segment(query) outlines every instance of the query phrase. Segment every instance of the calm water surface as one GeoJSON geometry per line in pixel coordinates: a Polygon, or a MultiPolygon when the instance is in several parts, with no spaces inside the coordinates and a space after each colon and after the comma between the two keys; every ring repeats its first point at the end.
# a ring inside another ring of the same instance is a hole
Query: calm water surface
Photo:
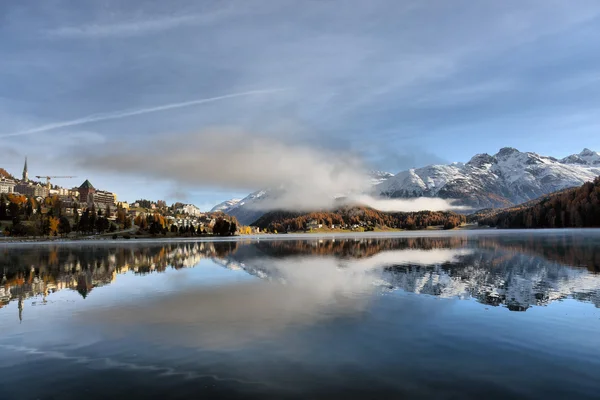
{"type": "Polygon", "coordinates": [[[372,237],[362,236],[334,238],[290,237],[280,240],[257,240],[151,243],[126,242],[0,245],[0,399],[70,399],[323,398],[434,398],[438,399],[489,398],[600,398],[600,231],[572,231],[435,233],[372,237]]]}

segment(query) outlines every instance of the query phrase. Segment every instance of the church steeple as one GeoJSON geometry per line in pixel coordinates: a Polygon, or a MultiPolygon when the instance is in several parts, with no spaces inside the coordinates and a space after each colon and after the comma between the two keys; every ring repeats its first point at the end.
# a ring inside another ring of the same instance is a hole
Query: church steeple
{"type": "Polygon", "coordinates": [[[30,181],[29,180],[28,176],[28,172],[27,157],[25,157],[24,170],[23,168],[22,180],[26,182],[30,181]]]}

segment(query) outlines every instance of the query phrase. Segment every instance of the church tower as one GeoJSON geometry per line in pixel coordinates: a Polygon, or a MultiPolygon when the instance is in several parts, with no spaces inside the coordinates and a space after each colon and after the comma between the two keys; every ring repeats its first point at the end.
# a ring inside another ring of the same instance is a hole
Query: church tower
{"type": "Polygon", "coordinates": [[[25,157],[25,162],[22,176],[22,180],[25,182],[28,182],[29,180],[28,176],[28,172],[27,157],[25,157]]]}

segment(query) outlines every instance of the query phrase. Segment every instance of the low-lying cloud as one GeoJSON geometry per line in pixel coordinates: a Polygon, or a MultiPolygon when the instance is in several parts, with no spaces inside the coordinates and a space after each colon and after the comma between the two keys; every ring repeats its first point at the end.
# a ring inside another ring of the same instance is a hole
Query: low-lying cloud
{"type": "Polygon", "coordinates": [[[238,191],[245,190],[269,189],[267,195],[253,206],[262,210],[277,209],[302,210],[329,209],[340,205],[340,201],[355,204],[362,204],[384,211],[448,210],[457,208],[450,201],[442,199],[424,198],[405,200],[383,199],[364,194],[372,191],[372,184],[365,165],[359,155],[350,152],[334,151],[309,146],[305,144],[291,143],[269,137],[234,130],[212,129],[200,133],[175,135],[153,138],[140,143],[96,147],[91,151],[80,151],[77,163],[80,168],[137,175],[153,179],[164,180],[182,186],[209,186],[238,191]]]}

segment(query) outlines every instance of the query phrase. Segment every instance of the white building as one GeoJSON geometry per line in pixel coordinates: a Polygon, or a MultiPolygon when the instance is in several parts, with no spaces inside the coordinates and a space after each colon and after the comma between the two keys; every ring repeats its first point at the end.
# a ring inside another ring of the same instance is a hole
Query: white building
{"type": "Polygon", "coordinates": [[[0,178],[0,193],[14,193],[14,188],[16,184],[16,182],[10,179],[2,178],[0,178]]]}
{"type": "Polygon", "coordinates": [[[193,216],[198,216],[203,215],[203,213],[199,208],[192,204],[186,204],[176,210],[177,213],[183,214],[187,214],[193,216]]]}

